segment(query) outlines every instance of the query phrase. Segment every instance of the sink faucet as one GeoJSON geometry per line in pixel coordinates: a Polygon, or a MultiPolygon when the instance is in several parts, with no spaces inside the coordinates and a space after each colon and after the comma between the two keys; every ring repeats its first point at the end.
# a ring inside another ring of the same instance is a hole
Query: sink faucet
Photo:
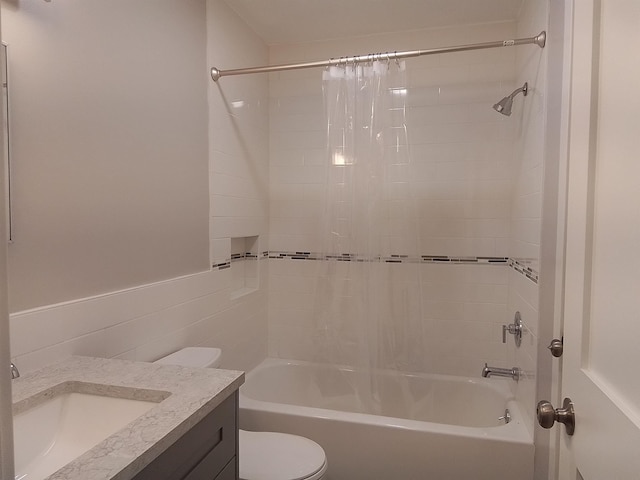
{"type": "Polygon", "coordinates": [[[517,382],[520,379],[521,371],[518,367],[514,367],[510,369],[506,368],[489,367],[486,362],[482,371],[482,377],[488,378],[492,376],[507,377],[511,378],[517,382]]]}
{"type": "Polygon", "coordinates": [[[15,379],[21,376],[20,375],[19,371],[13,362],[10,365],[11,378],[14,379],[15,379]]]}

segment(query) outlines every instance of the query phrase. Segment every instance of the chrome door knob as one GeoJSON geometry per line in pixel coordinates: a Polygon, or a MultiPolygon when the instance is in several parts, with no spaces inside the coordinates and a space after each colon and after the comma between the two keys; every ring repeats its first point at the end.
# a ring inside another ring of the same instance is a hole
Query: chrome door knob
{"type": "Polygon", "coordinates": [[[563,402],[563,408],[554,409],[553,405],[549,402],[545,400],[538,402],[537,407],[537,415],[538,423],[544,428],[549,429],[557,422],[564,424],[568,435],[573,436],[575,429],[575,416],[573,404],[569,398],[565,398],[563,402]]]}
{"type": "Polygon", "coordinates": [[[562,356],[563,352],[563,340],[561,339],[553,339],[547,348],[549,349],[552,355],[553,356],[557,358],[562,356]]]}

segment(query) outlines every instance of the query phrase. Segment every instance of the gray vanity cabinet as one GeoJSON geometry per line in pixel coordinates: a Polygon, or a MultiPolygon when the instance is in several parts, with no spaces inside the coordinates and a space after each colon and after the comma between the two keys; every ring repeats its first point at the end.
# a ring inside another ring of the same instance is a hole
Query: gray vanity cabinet
{"type": "Polygon", "coordinates": [[[238,480],[238,415],[238,398],[236,392],[225,400],[214,410],[193,427],[143,470],[135,476],[133,480],[238,480]]]}

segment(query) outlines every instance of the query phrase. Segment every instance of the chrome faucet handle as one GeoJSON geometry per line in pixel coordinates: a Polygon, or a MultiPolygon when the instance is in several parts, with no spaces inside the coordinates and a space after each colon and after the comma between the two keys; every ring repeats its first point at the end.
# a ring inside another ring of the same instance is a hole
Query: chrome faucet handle
{"type": "Polygon", "coordinates": [[[10,367],[11,377],[13,379],[20,377],[20,375],[19,371],[14,363],[10,363],[10,367]]]}
{"type": "Polygon", "coordinates": [[[498,418],[499,421],[504,421],[505,425],[506,424],[510,423],[512,418],[510,413],[509,409],[505,409],[504,415],[503,415],[499,417],[498,418]]]}
{"type": "Polygon", "coordinates": [[[506,343],[506,336],[507,332],[510,334],[514,335],[516,347],[520,347],[522,338],[523,328],[523,324],[520,312],[516,311],[514,318],[514,323],[502,326],[502,343],[506,343]]]}

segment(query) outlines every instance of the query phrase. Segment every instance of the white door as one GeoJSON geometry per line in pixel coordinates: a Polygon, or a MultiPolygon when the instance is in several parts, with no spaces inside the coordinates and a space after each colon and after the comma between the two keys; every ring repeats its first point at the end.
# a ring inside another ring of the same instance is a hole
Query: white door
{"type": "Polygon", "coordinates": [[[563,358],[562,394],[574,401],[576,418],[574,436],[567,436],[563,425],[554,426],[561,429],[560,480],[613,480],[640,480],[640,0],[575,0],[566,2],[573,10],[570,111],[564,318],[565,352],[563,358]]]}

